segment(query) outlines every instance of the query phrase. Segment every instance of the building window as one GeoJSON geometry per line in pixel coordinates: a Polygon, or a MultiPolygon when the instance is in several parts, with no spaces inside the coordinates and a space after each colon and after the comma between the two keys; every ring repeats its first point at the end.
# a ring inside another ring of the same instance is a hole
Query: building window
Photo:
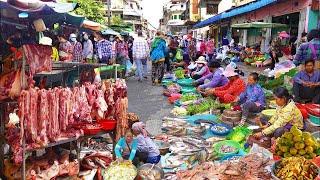
{"type": "Polygon", "coordinates": [[[207,4],[207,14],[217,14],[218,12],[218,5],[216,4],[207,4]]]}
{"type": "Polygon", "coordinates": [[[182,19],[182,15],[178,15],[178,19],[181,20],[182,19]]]}
{"type": "Polygon", "coordinates": [[[174,19],[177,19],[178,17],[178,15],[174,15],[174,19]]]}

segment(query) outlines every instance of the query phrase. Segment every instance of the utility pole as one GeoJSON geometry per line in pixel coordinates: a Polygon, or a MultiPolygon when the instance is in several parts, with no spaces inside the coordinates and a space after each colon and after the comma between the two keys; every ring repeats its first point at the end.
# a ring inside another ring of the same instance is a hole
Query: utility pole
{"type": "Polygon", "coordinates": [[[111,13],[110,8],[111,4],[111,0],[107,0],[107,7],[108,15],[107,13],[108,19],[108,25],[110,28],[111,22],[111,13]]]}

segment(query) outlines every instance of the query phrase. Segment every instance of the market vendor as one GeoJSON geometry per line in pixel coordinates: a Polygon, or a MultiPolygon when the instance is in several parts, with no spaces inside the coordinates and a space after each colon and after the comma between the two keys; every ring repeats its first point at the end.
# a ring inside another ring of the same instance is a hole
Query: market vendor
{"type": "Polygon", "coordinates": [[[247,87],[246,85],[246,90],[242,93],[240,95],[235,101],[239,105],[241,106],[242,114],[241,124],[244,124],[250,114],[255,113],[261,112],[265,107],[265,105],[266,105],[264,92],[262,88],[258,83],[259,77],[258,73],[254,72],[248,76],[247,87]]]}
{"type": "Polygon", "coordinates": [[[264,136],[272,136],[276,138],[280,137],[286,132],[290,130],[292,126],[296,126],[297,128],[302,129],[304,128],[303,117],[300,111],[295,104],[295,102],[293,101],[291,96],[286,88],[282,87],[279,87],[274,90],[274,96],[278,107],[275,113],[268,122],[265,118],[259,118],[258,117],[257,122],[263,125],[262,127],[263,129],[262,131],[255,134],[254,135],[258,140],[264,136]]]}
{"type": "Polygon", "coordinates": [[[59,45],[59,56],[61,61],[69,62],[72,61],[73,57],[72,52],[73,54],[73,47],[71,43],[69,42],[64,34],[60,34],[58,35],[59,45]]]}
{"type": "MultiPolygon", "coordinates": [[[[127,160],[133,161],[135,157],[137,149],[138,142],[137,139],[133,138],[133,134],[131,130],[127,130],[124,137],[120,138],[117,143],[115,147],[115,154],[117,159],[122,160],[124,159],[127,160]]],[[[134,164],[138,164],[136,163],[134,162],[134,164]]],[[[135,161],[137,161],[136,159],[135,161]]]]}
{"type": "Polygon", "coordinates": [[[208,88],[214,88],[218,87],[223,86],[228,83],[228,79],[224,76],[223,75],[223,71],[219,68],[221,67],[220,63],[216,61],[213,61],[208,64],[209,71],[210,69],[210,74],[207,75],[195,81],[193,85],[198,86],[197,90],[200,92],[208,88]]]}
{"type": "Polygon", "coordinates": [[[133,134],[134,133],[135,134],[138,142],[137,153],[139,160],[144,162],[147,163],[157,164],[160,160],[161,157],[160,154],[159,150],[156,145],[153,141],[148,135],[148,133],[145,128],[145,124],[142,122],[137,122],[132,125],[133,134]]]}
{"type": "Polygon", "coordinates": [[[207,62],[204,56],[200,56],[196,62],[197,66],[196,70],[191,73],[191,77],[196,80],[201,78],[211,73],[210,72],[210,71],[207,65],[207,62]]]}
{"type": "Polygon", "coordinates": [[[245,89],[245,84],[244,80],[239,77],[239,75],[231,65],[228,65],[223,73],[223,75],[229,79],[229,82],[225,85],[220,87],[214,88],[207,90],[206,91],[206,92],[202,94],[205,96],[209,95],[213,95],[217,97],[221,103],[230,103],[234,102],[245,89]]]}
{"type": "Polygon", "coordinates": [[[293,89],[294,98],[295,102],[304,103],[308,103],[310,102],[318,104],[320,103],[320,72],[319,70],[315,70],[315,61],[313,60],[309,60],[305,61],[305,70],[300,71],[294,78],[293,89]]]}

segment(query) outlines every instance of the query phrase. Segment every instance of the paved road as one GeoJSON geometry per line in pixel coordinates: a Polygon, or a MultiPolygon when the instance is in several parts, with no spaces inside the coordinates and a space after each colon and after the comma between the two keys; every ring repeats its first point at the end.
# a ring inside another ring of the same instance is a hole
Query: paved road
{"type": "MultiPolygon", "coordinates": [[[[142,82],[138,82],[136,78],[132,77],[127,80],[128,91],[129,105],[129,112],[133,112],[139,115],[141,121],[146,122],[147,127],[148,131],[152,134],[157,134],[161,133],[162,118],[166,116],[170,116],[170,111],[172,110],[173,106],[168,103],[166,97],[162,95],[163,89],[161,86],[152,86],[151,81],[149,75],[149,79],[142,82]]],[[[259,73],[263,72],[263,68],[257,68],[245,65],[243,63],[239,63],[238,66],[245,74],[244,78],[245,80],[249,73],[255,71],[259,73]]]]}
{"type": "Polygon", "coordinates": [[[169,115],[172,108],[172,106],[167,102],[167,98],[162,95],[163,89],[161,86],[152,86],[151,81],[149,76],[149,79],[142,82],[138,82],[135,78],[129,78],[127,81],[128,90],[129,106],[129,112],[135,113],[140,116],[140,121],[146,122],[147,128],[150,133],[155,135],[161,133],[162,118],[169,115]]]}

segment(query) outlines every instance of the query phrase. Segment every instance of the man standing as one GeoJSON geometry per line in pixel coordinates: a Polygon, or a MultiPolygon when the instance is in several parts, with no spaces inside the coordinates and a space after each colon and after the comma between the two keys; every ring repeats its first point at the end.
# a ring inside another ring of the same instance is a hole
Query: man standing
{"type": "Polygon", "coordinates": [[[293,88],[294,100],[297,102],[304,103],[308,103],[310,102],[319,104],[320,102],[320,71],[314,69],[315,63],[313,60],[308,60],[306,61],[305,62],[305,70],[300,71],[294,78],[293,88]]]}
{"type": "Polygon", "coordinates": [[[143,82],[142,81],[143,76],[146,80],[147,76],[147,60],[149,51],[149,47],[147,42],[142,35],[142,31],[138,31],[138,37],[134,39],[132,49],[133,58],[135,63],[136,63],[137,69],[137,73],[139,77],[139,82],[143,82]]]}
{"type": "Polygon", "coordinates": [[[294,61],[296,65],[301,65],[300,68],[301,71],[303,68],[303,64],[304,64],[306,60],[310,60],[310,59],[315,61],[315,69],[320,69],[320,30],[314,29],[309,32],[307,38],[309,42],[304,43],[300,45],[295,56],[294,61]]]}
{"type": "Polygon", "coordinates": [[[98,56],[99,62],[100,63],[105,63],[109,64],[111,63],[110,59],[112,58],[112,46],[111,42],[103,38],[103,36],[101,32],[94,32],[94,36],[96,41],[96,51],[98,56]]]}

